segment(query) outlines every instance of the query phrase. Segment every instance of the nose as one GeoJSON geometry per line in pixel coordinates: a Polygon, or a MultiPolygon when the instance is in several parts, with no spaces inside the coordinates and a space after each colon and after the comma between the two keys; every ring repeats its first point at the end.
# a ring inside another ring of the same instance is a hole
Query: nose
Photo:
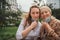
{"type": "Polygon", "coordinates": [[[46,16],[46,13],[43,13],[44,16],[46,16]]]}
{"type": "Polygon", "coordinates": [[[35,14],[35,17],[37,17],[37,14],[35,14]]]}

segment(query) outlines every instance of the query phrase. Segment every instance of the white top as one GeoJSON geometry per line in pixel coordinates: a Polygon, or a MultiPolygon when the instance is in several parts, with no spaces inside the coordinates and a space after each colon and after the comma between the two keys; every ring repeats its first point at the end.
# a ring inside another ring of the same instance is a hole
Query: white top
{"type": "MultiPolygon", "coordinates": [[[[41,29],[41,23],[39,21],[37,27],[33,30],[30,31],[30,32],[25,39],[31,39],[32,37],[36,37],[35,38],[39,37],[40,27],[41,29]]],[[[23,38],[22,33],[22,32],[24,29],[23,23],[24,25],[25,20],[23,19],[20,24],[16,34],[16,39],[19,40],[23,38]]],[[[28,26],[27,24],[26,29],[28,26]]]]}

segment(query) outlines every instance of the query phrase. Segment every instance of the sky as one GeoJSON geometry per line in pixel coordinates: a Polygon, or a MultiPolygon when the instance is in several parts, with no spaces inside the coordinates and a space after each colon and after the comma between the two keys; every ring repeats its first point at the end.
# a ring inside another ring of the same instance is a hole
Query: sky
{"type": "Polygon", "coordinates": [[[28,12],[31,5],[32,5],[33,1],[34,0],[17,0],[17,2],[20,6],[21,4],[22,9],[21,7],[22,11],[28,12]]]}
{"type": "MultiPolygon", "coordinates": [[[[34,2],[33,2],[34,0],[17,0],[18,5],[21,5],[21,9],[22,11],[28,12],[30,8],[31,5],[33,5],[34,2]]],[[[44,4],[44,3],[46,3],[47,0],[42,0],[41,4],[40,5],[44,4]],[[43,2],[45,2],[43,3],[43,2]]],[[[36,1],[37,1],[37,0],[36,1]]],[[[20,6],[19,6],[20,7],[20,6]]]]}
{"type": "MultiPolygon", "coordinates": [[[[20,9],[23,11],[28,12],[30,8],[31,4],[32,5],[34,0],[17,0],[17,3],[20,5],[21,5],[22,8],[20,9]]],[[[40,2],[40,6],[45,4],[48,3],[56,3],[56,5],[52,5],[55,7],[53,8],[59,8],[59,0],[54,1],[56,0],[51,1],[53,0],[42,0],[42,2],[40,2]]],[[[19,6],[19,7],[20,7],[20,6],[19,6]]]]}

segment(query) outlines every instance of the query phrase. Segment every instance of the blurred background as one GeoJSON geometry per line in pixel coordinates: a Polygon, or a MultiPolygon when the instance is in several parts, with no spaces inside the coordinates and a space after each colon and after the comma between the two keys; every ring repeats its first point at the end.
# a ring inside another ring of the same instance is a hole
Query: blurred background
{"type": "Polygon", "coordinates": [[[38,7],[46,5],[50,7],[52,11],[52,15],[56,17],[56,18],[60,20],[60,0],[0,0],[0,40],[16,40],[16,37],[15,39],[16,32],[20,23],[21,19],[21,15],[29,12],[29,10],[30,6],[35,5],[40,6],[38,7]]]}

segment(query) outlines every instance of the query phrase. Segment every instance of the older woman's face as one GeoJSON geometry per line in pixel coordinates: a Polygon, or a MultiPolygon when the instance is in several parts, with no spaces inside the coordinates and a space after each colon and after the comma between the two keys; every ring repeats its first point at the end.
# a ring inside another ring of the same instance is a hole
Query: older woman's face
{"type": "Polygon", "coordinates": [[[51,14],[49,10],[45,9],[41,9],[41,17],[42,19],[46,19],[47,17],[51,16],[51,14]]]}
{"type": "Polygon", "coordinates": [[[39,9],[37,8],[32,8],[31,10],[31,14],[30,14],[32,18],[32,19],[37,20],[39,19],[39,9]]]}

